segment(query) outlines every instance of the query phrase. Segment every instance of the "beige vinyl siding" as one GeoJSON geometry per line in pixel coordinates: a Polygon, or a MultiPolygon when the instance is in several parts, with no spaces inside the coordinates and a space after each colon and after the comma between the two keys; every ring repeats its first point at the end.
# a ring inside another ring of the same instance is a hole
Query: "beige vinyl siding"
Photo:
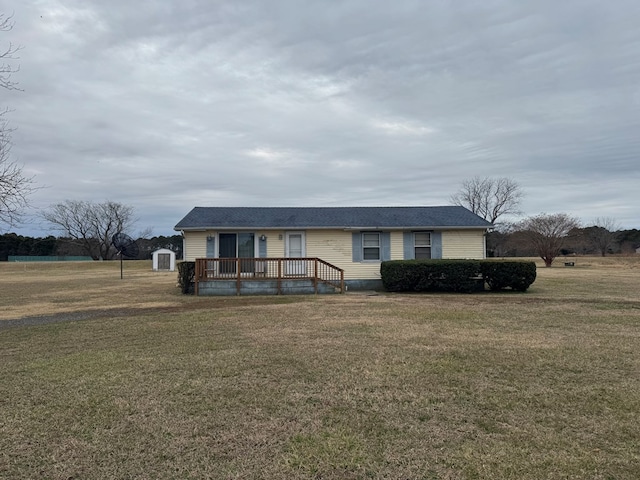
{"type": "MultiPolygon", "coordinates": [[[[306,240],[306,256],[319,258],[345,270],[345,279],[380,279],[380,262],[353,262],[352,241],[352,231],[337,230],[295,230],[305,232],[306,240]]],[[[484,246],[484,231],[467,230],[461,231],[442,231],[442,258],[466,258],[481,259],[485,257],[484,246]]],[[[192,261],[206,256],[207,236],[217,234],[213,231],[206,232],[185,232],[186,260],[192,261]]],[[[272,258],[279,258],[285,256],[285,230],[255,230],[256,240],[262,235],[267,236],[267,257],[272,258]]],[[[391,260],[403,260],[403,231],[392,231],[390,234],[391,260]]]]}
{"type": "Polygon", "coordinates": [[[189,261],[195,261],[196,258],[204,258],[206,255],[206,246],[207,236],[212,232],[185,232],[184,235],[185,256],[184,260],[189,261]]]}
{"type": "Polygon", "coordinates": [[[404,233],[401,231],[392,231],[391,234],[391,260],[404,260],[404,233]]]}
{"type": "Polygon", "coordinates": [[[458,230],[456,231],[442,231],[442,259],[481,259],[485,258],[484,230],[458,230]]]}
{"type": "MultiPolygon", "coordinates": [[[[306,232],[307,257],[317,257],[345,270],[345,279],[380,279],[380,262],[353,262],[352,241],[352,232],[340,230],[311,230],[306,232]]],[[[402,232],[391,232],[391,259],[402,259],[403,253],[403,243],[402,232]]]]}
{"type": "Polygon", "coordinates": [[[285,232],[280,230],[281,231],[273,231],[261,231],[257,233],[258,238],[264,234],[267,238],[267,258],[281,258],[285,256],[285,232]]]}
{"type": "Polygon", "coordinates": [[[312,230],[307,232],[306,240],[307,244],[307,255],[311,257],[317,257],[327,262],[345,270],[345,279],[356,279],[379,278],[380,262],[352,263],[352,233],[348,231],[336,230],[312,230]]]}

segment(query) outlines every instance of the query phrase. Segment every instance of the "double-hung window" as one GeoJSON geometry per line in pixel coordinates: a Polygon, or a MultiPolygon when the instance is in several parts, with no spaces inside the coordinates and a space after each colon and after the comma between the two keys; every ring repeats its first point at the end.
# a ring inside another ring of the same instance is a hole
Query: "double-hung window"
{"type": "Polygon", "coordinates": [[[364,232],[362,235],[362,253],[363,251],[362,259],[366,261],[377,261],[381,260],[381,244],[380,233],[373,233],[364,232]]]}
{"type": "Polygon", "coordinates": [[[414,238],[414,249],[415,259],[431,259],[431,234],[428,232],[416,232],[413,234],[414,238]]]}

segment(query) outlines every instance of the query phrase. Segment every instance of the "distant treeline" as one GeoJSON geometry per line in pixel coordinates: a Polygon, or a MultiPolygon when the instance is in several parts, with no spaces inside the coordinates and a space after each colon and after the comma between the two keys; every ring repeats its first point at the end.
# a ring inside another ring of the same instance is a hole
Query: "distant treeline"
{"type": "MultiPolygon", "coordinates": [[[[522,232],[515,230],[514,231],[502,232],[497,231],[489,233],[487,237],[487,252],[489,257],[535,257],[537,254],[528,237],[522,232]]],[[[602,236],[602,231],[608,232],[600,227],[574,228],[566,237],[561,251],[561,255],[598,255],[603,254],[599,249],[598,242],[593,240],[602,236]]],[[[636,229],[611,231],[611,241],[607,245],[605,254],[634,254],[640,246],[640,230],[636,229]]]]}
{"type": "MultiPolygon", "coordinates": [[[[42,238],[27,237],[12,233],[0,235],[0,261],[7,261],[9,256],[82,256],[87,254],[80,243],[72,239],[68,238],[49,236],[42,238]]],[[[136,240],[140,252],[137,259],[141,260],[150,259],[153,251],[164,248],[174,251],[178,260],[182,258],[182,236],[178,234],[171,236],[157,236],[150,238],[140,238],[136,240]]]]}

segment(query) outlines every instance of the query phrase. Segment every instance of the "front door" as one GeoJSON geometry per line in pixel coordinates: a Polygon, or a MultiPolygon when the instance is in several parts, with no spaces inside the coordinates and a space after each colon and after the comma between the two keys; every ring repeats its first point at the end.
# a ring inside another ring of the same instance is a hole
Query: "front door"
{"type": "MultiPolygon", "coordinates": [[[[305,232],[285,232],[285,257],[294,259],[306,257],[306,249],[305,232]]],[[[306,262],[301,260],[288,260],[285,264],[285,275],[306,275],[306,262]]]]}
{"type": "Polygon", "coordinates": [[[235,274],[236,270],[236,264],[235,260],[223,260],[226,259],[233,259],[237,258],[237,234],[221,233],[219,235],[219,247],[220,269],[220,274],[235,274]]]}

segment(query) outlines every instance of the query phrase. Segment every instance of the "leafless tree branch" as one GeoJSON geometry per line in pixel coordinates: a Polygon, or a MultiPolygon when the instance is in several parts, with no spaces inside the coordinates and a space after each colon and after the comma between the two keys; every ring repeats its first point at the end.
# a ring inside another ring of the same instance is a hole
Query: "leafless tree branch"
{"type": "MultiPolygon", "coordinates": [[[[0,52],[0,59],[3,61],[0,64],[0,87],[11,90],[15,89],[19,89],[16,82],[12,80],[12,75],[19,71],[19,66],[15,67],[8,63],[6,63],[6,60],[15,60],[20,58],[14,55],[23,47],[14,45],[10,42],[6,48],[0,52]]],[[[13,19],[13,15],[7,15],[3,13],[0,13],[0,31],[4,32],[9,31],[13,28],[14,24],[13,19]]]]}
{"type": "Polygon", "coordinates": [[[527,218],[518,224],[516,228],[520,231],[534,248],[547,267],[551,266],[554,259],[558,256],[566,241],[567,236],[571,230],[580,227],[580,221],[576,218],[564,213],[550,214],[542,214],[527,218]]]}
{"type": "Polygon", "coordinates": [[[129,231],[135,222],[132,207],[120,203],[109,201],[98,203],[83,201],[66,200],[62,203],[54,204],[41,214],[42,218],[48,222],[65,236],[72,239],[83,248],[85,252],[95,260],[103,259],[104,260],[113,259],[116,253],[111,243],[113,237],[116,233],[129,231]]]}
{"type": "MultiPolygon", "coordinates": [[[[0,113],[0,222],[10,225],[20,222],[21,214],[28,206],[28,198],[36,189],[33,176],[24,175],[23,166],[10,160],[12,130],[9,126],[6,116],[8,109],[3,109],[0,113]]],[[[8,47],[0,52],[0,87],[10,90],[19,90],[16,82],[12,80],[12,74],[18,71],[19,67],[14,68],[4,60],[16,59],[15,54],[21,48],[9,43],[8,47]]],[[[0,32],[10,31],[14,26],[12,15],[0,14],[0,32]]]]}
{"type": "Polygon", "coordinates": [[[523,195],[520,185],[516,181],[505,177],[499,178],[477,177],[463,181],[459,191],[450,197],[452,204],[463,206],[495,225],[499,218],[508,215],[521,215],[519,208],[523,195]]]}
{"type": "Polygon", "coordinates": [[[8,126],[6,119],[2,117],[3,113],[0,113],[0,222],[10,225],[16,224],[21,219],[21,213],[29,206],[28,198],[37,188],[34,181],[34,177],[25,175],[23,171],[23,166],[15,162],[10,160],[11,144],[11,131],[8,126]]]}
{"type": "Polygon", "coordinates": [[[590,245],[594,248],[604,257],[611,247],[612,247],[616,244],[617,236],[617,231],[620,230],[620,226],[614,218],[610,217],[597,217],[593,222],[593,226],[585,229],[586,237],[590,245]]]}

